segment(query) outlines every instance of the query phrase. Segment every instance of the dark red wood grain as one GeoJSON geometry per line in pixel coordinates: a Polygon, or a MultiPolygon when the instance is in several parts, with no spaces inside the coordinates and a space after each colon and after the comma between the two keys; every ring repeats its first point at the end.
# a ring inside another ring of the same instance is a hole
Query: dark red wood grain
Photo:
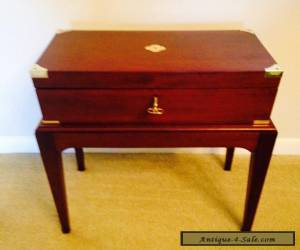
{"type": "Polygon", "coordinates": [[[56,35],[38,62],[39,65],[48,69],[49,79],[34,79],[35,86],[39,88],[164,88],[178,88],[182,87],[200,88],[233,87],[231,88],[278,86],[278,79],[264,78],[264,69],[276,63],[254,34],[240,31],[151,31],[138,32],[118,31],[72,31],[56,35]],[[150,44],[159,44],[165,46],[168,50],[158,53],[152,53],[143,48],[150,44]]]}
{"type": "Polygon", "coordinates": [[[247,189],[245,205],[244,216],[241,231],[250,231],[252,226],[258,205],[263,186],[268,169],[277,135],[277,130],[267,132],[261,131],[259,135],[255,149],[252,151],[251,156],[250,167],[249,172],[247,189]]]}
{"type": "Polygon", "coordinates": [[[138,127],[118,128],[66,126],[39,126],[36,131],[37,138],[46,171],[52,191],[62,227],[62,231],[67,234],[70,230],[64,180],[61,163],[61,151],[67,148],[72,147],[78,148],[85,147],[228,147],[232,148],[237,147],[241,147],[247,149],[252,152],[252,157],[249,175],[244,218],[242,225],[242,230],[247,231],[251,230],[255,214],[274,145],[277,132],[272,123],[270,126],[255,128],[252,126],[244,126],[238,127],[228,126],[199,126],[198,128],[188,127],[182,127],[175,130],[170,127],[160,129],[144,128],[138,127]]]}
{"type": "Polygon", "coordinates": [[[232,163],[233,159],[234,153],[235,148],[233,147],[228,147],[226,150],[226,155],[225,159],[224,170],[229,171],[231,170],[232,163]]]}
{"type": "Polygon", "coordinates": [[[202,89],[198,90],[184,89],[164,89],[152,90],[148,89],[112,90],[105,89],[93,90],[37,90],[38,95],[44,119],[49,120],[58,120],[63,123],[96,123],[101,124],[105,123],[112,124],[128,123],[132,124],[136,123],[143,124],[187,124],[191,123],[198,124],[252,124],[254,120],[268,120],[270,115],[276,93],[276,88],[261,88],[259,89],[202,89]],[[152,106],[154,96],[158,97],[159,107],[164,108],[164,114],[160,115],[152,115],[147,113],[147,108],[152,106]]]}
{"type": "Polygon", "coordinates": [[[83,149],[80,147],[81,148],[75,147],[75,153],[78,169],[80,171],[84,171],[85,169],[84,154],[83,149]]]}
{"type": "Polygon", "coordinates": [[[37,129],[36,133],[36,137],[39,147],[45,170],[52,193],[61,224],[62,231],[65,233],[70,233],[70,227],[66,196],[66,191],[65,187],[62,160],[61,151],[57,148],[55,136],[50,133],[39,133],[37,129]]]}

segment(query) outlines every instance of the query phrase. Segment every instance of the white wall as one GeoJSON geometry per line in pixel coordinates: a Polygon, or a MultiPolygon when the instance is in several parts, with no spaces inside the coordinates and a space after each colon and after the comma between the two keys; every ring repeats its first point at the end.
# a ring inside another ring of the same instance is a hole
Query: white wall
{"type": "Polygon", "coordinates": [[[279,130],[279,139],[277,145],[277,153],[300,153],[300,85],[298,76],[300,72],[300,0],[294,0],[209,0],[150,0],[112,0],[108,1],[84,0],[12,0],[8,1],[0,0],[0,67],[1,71],[0,86],[0,152],[20,152],[37,150],[34,144],[33,132],[41,116],[40,110],[28,72],[56,31],[61,28],[66,29],[179,29],[217,29],[248,28],[254,30],[257,35],[279,63],[285,67],[285,73],[279,91],[273,112],[272,117],[279,130]]]}

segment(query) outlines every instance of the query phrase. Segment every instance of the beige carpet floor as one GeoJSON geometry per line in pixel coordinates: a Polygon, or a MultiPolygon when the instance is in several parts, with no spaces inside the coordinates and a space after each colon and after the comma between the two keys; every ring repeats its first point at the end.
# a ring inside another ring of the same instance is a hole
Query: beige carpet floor
{"type": "Polygon", "coordinates": [[[64,154],[64,165],[72,232],[66,235],[61,233],[55,208],[40,158],[38,154],[11,154],[9,155],[0,155],[0,249],[35,249],[39,250],[50,249],[117,249],[159,250],[188,249],[294,249],[300,249],[299,238],[297,234],[300,229],[300,157],[286,156],[273,156],[270,168],[252,230],[296,230],[296,247],[180,247],[180,230],[239,230],[242,218],[249,158],[248,156],[238,156],[234,159],[232,172],[227,172],[222,170],[223,156],[188,154],[86,154],[87,171],[77,172],[73,154],[64,154]]]}

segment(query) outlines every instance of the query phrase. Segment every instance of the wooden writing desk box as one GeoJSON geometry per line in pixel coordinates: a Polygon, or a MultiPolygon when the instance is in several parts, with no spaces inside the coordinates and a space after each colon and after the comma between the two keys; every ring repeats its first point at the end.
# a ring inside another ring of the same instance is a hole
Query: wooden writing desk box
{"type": "Polygon", "coordinates": [[[234,147],[242,147],[251,151],[251,161],[242,230],[250,230],[252,225],[259,198],[270,160],[277,132],[270,120],[270,116],[282,71],[253,33],[238,31],[134,32],[72,31],[57,34],[31,72],[41,107],[43,120],[37,129],[36,134],[42,157],[61,223],[63,232],[70,232],[62,166],[61,151],[68,147],[75,147],[79,170],[84,170],[83,154],[82,147],[197,147],[202,146],[227,147],[225,169],[230,170],[234,147]]]}
{"type": "Polygon", "coordinates": [[[57,121],[64,124],[73,123],[116,124],[166,124],[170,125],[183,124],[252,124],[256,120],[269,120],[272,107],[280,78],[271,76],[279,72],[275,70],[268,74],[265,70],[276,63],[253,34],[240,31],[167,32],[113,32],[73,31],[57,35],[38,62],[38,66],[33,72],[33,77],[41,107],[44,120],[57,121]],[[154,96],[161,111],[156,113],[148,110],[154,105],[154,96]]]}

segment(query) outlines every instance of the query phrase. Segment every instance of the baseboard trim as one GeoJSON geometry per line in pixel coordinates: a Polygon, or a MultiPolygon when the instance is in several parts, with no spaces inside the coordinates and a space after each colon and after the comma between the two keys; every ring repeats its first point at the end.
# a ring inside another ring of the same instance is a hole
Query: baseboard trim
{"type": "MultiPolygon", "coordinates": [[[[225,149],[219,148],[98,148],[94,149],[85,149],[85,151],[90,152],[113,153],[210,153],[223,154],[225,149]]],[[[39,151],[36,141],[34,136],[0,136],[0,153],[38,153],[39,151]]],[[[274,154],[291,155],[300,155],[300,138],[278,138],[275,145],[274,154]]],[[[237,149],[237,154],[247,154],[249,151],[242,149],[237,149]]],[[[73,152],[70,149],[65,152],[73,152]]]]}

